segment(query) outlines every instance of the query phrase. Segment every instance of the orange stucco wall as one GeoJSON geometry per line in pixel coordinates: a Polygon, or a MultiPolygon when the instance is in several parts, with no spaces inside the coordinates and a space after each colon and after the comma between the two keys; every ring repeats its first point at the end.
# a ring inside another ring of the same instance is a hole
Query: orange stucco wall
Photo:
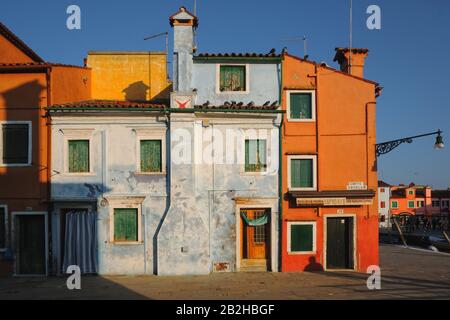
{"type": "MultiPolygon", "coordinates": [[[[332,190],[346,190],[349,182],[364,182],[370,190],[377,190],[377,178],[375,150],[376,139],[375,122],[376,109],[375,102],[375,84],[290,56],[285,54],[282,67],[283,73],[283,108],[287,110],[287,90],[316,90],[316,121],[308,122],[290,122],[286,116],[283,133],[283,194],[288,193],[288,154],[317,154],[317,191],[332,190]]],[[[325,237],[324,216],[341,214],[356,215],[356,251],[355,268],[364,272],[369,265],[378,265],[378,225],[377,200],[375,196],[372,205],[356,207],[299,208],[294,206],[287,200],[282,200],[283,216],[282,271],[304,271],[311,257],[324,268],[324,241],[325,237]],[[287,225],[288,221],[316,221],[316,254],[295,255],[287,253],[287,225]]]]}
{"type": "Polygon", "coordinates": [[[33,62],[33,60],[14,45],[2,35],[0,35],[0,63],[20,63],[33,62]]]}

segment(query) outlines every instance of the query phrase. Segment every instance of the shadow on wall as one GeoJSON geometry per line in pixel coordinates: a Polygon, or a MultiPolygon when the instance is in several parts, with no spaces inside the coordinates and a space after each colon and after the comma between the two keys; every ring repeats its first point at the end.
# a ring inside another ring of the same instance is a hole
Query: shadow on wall
{"type": "Polygon", "coordinates": [[[312,255],[309,259],[309,264],[305,267],[303,271],[306,272],[323,272],[324,270],[323,266],[319,263],[317,262],[315,257],[313,256],[312,255]]]}
{"type": "Polygon", "coordinates": [[[125,100],[130,101],[144,101],[148,100],[147,97],[147,91],[151,88],[142,81],[138,81],[129,85],[128,87],[121,91],[125,94],[125,100]]]}

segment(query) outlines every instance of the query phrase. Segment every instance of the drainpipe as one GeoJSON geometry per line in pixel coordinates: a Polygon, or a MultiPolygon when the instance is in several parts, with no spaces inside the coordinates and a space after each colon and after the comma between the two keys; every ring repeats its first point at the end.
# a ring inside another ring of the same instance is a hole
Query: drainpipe
{"type": "MultiPolygon", "coordinates": [[[[284,121],[284,113],[281,113],[281,120],[280,124],[278,128],[279,132],[279,161],[278,180],[279,202],[278,210],[279,212],[279,220],[278,224],[279,232],[279,243],[278,247],[279,253],[279,258],[278,269],[281,273],[282,269],[283,243],[283,185],[282,181],[283,177],[283,158],[282,149],[283,151],[282,145],[283,139],[282,141],[282,136],[284,121]]],[[[283,63],[281,63],[280,70],[280,86],[279,97],[280,105],[282,105],[283,91],[283,63]]],[[[284,61],[284,55],[283,58],[284,61]]]]}
{"type": "MultiPolygon", "coordinates": [[[[49,233],[48,238],[49,243],[47,244],[50,252],[48,254],[50,261],[47,261],[47,264],[51,267],[47,269],[51,269],[52,264],[48,262],[52,261],[53,255],[54,254],[50,254],[52,246],[51,247],[52,239],[52,230],[51,225],[53,208],[53,204],[51,201],[51,176],[52,178],[51,169],[51,133],[52,129],[51,122],[51,117],[49,113],[45,115],[46,120],[47,138],[47,146],[46,150],[47,154],[47,161],[46,165],[47,171],[47,179],[46,184],[47,192],[47,213],[48,211],[47,219],[49,233]]],[[[46,69],[47,96],[47,106],[51,106],[52,104],[51,76],[52,67],[46,69]]],[[[41,117],[41,108],[39,112],[39,117],[41,117]]],[[[47,270],[47,276],[49,271],[47,270]]]]}
{"type": "MultiPolygon", "coordinates": [[[[366,162],[367,160],[366,167],[366,175],[367,185],[369,185],[369,165],[370,167],[369,158],[369,150],[368,146],[369,142],[369,121],[368,116],[369,118],[368,112],[368,108],[370,104],[372,104],[376,106],[377,102],[373,101],[374,102],[370,102],[366,103],[366,107],[365,111],[366,115],[365,127],[366,143],[366,162]]],[[[370,210],[368,205],[367,208],[367,212],[366,219],[369,219],[370,215],[370,210]]],[[[377,159],[374,160],[377,161],[377,159]]]]}

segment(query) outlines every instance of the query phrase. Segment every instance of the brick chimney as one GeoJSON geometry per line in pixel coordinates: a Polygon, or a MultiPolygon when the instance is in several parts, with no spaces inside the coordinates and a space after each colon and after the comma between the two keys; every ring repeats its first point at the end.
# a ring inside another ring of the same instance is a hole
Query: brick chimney
{"type": "Polygon", "coordinates": [[[351,52],[352,52],[351,57],[351,66],[350,63],[350,48],[336,48],[336,54],[333,60],[339,63],[341,71],[358,77],[364,78],[364,69],[365,59],[368,55],[369,50],[364,48],[353,48],[351,52]]]}

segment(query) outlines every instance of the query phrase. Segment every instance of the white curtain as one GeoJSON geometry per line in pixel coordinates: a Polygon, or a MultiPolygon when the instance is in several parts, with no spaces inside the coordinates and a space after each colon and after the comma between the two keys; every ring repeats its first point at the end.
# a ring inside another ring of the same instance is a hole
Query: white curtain
{"type": "Polygon", "coordinates": [[[74,210],[66,214],[65,239],[65,246],[63,268],[63,273],[65,273],[68,267],[72,265],[76,265],[80,267],[81,273],[86,274],[97,273],[97,250],[96,223],[97,215],[94,213],[88,213],[84,211],[78,211],[74,210]]]}

